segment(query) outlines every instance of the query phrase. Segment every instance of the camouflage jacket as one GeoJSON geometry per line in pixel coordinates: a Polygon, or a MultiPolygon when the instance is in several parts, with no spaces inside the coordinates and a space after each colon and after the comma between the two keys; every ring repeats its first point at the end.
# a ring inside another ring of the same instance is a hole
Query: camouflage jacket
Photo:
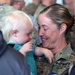
{"type": "Polygon", "coordinates": [[[70,44],[68,44],[67,47],[60,51],[61,52],[56,53],[52,64],[49,64],[45,58],[43,57],[36,58],[37,67],[38,73],[38,75],[50,75],[48,74],[52,72],[56,74],[53,75],[68,75],[68,70],[71,64],[72,65],[74,63],[75,59],[75,54],[72,50],[70,44]]]}

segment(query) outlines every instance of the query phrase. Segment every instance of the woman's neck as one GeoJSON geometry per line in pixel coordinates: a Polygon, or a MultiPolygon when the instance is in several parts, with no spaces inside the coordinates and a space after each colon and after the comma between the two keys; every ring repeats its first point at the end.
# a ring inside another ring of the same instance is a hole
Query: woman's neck
{"type": "Polygon", "coordinates": [[[63,47],[64,49],[67,45],[66,39],[64,38],[62,39],[61,39],[56,43],[55,48],[54,48],[51,50],[54,54],[62,50],[63,50],[63,47]]]}

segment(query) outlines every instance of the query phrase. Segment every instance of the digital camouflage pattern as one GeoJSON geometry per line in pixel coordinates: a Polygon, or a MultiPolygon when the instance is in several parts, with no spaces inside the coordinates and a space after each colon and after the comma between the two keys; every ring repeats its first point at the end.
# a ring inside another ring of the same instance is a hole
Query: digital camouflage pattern
{"type": "Polygon", "coordinates": [[[44,57],[36,58],[37,68],[38,71],[38,75],[49,75],[51,72],[56,74],[53,75],[68,75],[68,70],[71,64],[72,65],[75,61],[75,54],[72,50],[70,44],[68,44],[66,48],[65,48],[61,51],[55,54],[55,56],[52,64],[49,64],[48,62],[44,57]]]}

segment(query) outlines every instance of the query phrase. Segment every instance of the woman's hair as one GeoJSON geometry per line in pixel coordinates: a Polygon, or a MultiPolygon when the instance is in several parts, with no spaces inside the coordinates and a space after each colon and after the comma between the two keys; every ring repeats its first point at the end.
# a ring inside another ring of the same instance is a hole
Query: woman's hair
{"type": "Polygon", "coordinates": [[[11,32],[14,30],[20,30],[27,26],[29,22],[30,24],[31,22],[32,27],[33,25],[31,20],[24,12],[20,11],[15,11],[6,16],[2,18],[2,25],[1,29],[3,33],[4,38],[7,42],[8,41],[11,35],[11,32]]]}
{"type": "Polygon", "coordinates": [[[64,22],[67,26],[66,32],[73,26],[74,20],[70,13],[69,12],[67,8],[59,4],[54,4],[46,8],[42,11],[41,10],[40,14],[45,13],[47,17],[51,19],[53,23],[54,23],[59,27],[57,28],[61,28],[61,26],[64,22]]]}

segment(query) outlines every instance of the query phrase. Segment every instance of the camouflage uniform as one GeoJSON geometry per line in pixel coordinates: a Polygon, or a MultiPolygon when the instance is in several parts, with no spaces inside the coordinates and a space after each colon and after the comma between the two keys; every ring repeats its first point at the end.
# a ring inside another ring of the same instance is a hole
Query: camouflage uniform
{"type": "Polygon", "coordinates": [[[56,73],[53,75],[68,75],[68,70],[71,64],[72,65],[74,63],[75,59],[75,54],[72,50],[70,44],[68,44],[67,47],[60,51],[61,52],[56,53],[52,64],[49,64],[46,59],[42,58],[44,57],[36,58],[37,67],[38,73],[38,75],[49,75],[49,73],[56,73]]]}
{"type": "Polygon", "coordinates": [[[11,6],[10,6],[6,4],[0,3],[0,29],[1,27],[1,20],[3,16],[7,15],[13,11],[17,10],[11,6]]]}

